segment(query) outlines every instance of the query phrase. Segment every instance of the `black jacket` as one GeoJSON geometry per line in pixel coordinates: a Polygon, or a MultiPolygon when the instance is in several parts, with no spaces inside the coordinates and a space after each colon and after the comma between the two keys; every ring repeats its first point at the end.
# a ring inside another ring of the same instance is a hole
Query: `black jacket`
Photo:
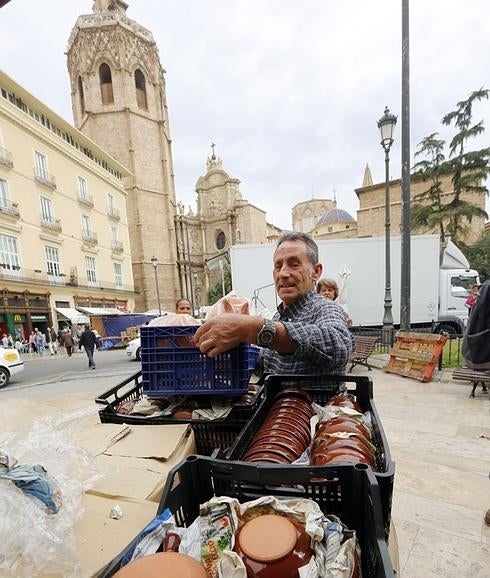
{"type": "Polygon", "coordinates": [[[81,335],[79,343],[79,345],[82,345],[87,349],[93,350],[95,347],[97,339],[95,333],[91,330],[90,329],[86,329],[81,335]]]}
{"type": "Polygon", "coordinates": [[[462,354],[468,367],[478,370],[490,370],[490,280],[487,280],[481,287],[476,301],[471,310],[467,328],[463,339],[462,354]]]}

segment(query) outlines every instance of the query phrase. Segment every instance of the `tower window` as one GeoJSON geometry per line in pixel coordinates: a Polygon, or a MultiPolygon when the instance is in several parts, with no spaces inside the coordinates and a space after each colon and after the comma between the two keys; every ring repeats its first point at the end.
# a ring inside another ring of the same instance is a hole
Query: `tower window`
{"type": "Polygon", "coordinates": [[[82,79],[79,75],[78,80],[78,89],[80,105],[81,112],[84,113],[86,109],[85,106],[84,91],[83,86],[82,79]]]}
{"type": "Polygon", "coordinates": [[[216,246],[218,250],[222,250],[225,247],[226,243],[226,238],[225,233],[221,231],[222,232],[219,232],[216,238],[216,246]]]}
{"type": "Polygon", "coordinates": [[[112,104],[114,101],[113,91],[111,70],[109,66],[104,62],[99,69],[99,77],[100,81],[102,104],[112,104]]]}
{"type": "Polygon", "coordinates": [[[135,80],[136,96],[137,104],[140,109],[148,109],[147,103],[146,84],[144,75],[140,69],[136,69],[134,75],[135,80]]]}

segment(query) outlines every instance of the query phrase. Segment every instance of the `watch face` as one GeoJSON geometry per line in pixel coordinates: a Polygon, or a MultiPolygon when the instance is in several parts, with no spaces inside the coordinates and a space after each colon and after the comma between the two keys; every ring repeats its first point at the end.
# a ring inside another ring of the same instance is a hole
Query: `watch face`
{"type": "Polygon", "coordinates": [[[266,321],[265,320],[264,325],[258,334],[257,342],[260,347],[271,347],[274,343],[276,335],[276,331],[274,322],[266,321]]]}

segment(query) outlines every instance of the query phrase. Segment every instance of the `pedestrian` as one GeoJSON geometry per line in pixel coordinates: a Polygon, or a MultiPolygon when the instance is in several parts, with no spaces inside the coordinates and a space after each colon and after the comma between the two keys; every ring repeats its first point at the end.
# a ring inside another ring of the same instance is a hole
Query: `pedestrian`
{"type": "Polygon", "coordinates": [[[180,298],[176,303],[176,313],[181,314],[187,314],[192,315],[192,306],[189,300],[184,298],[180,298]]]}
{"type": "Polygon", "coordinates": [[[32,353],[36,353],[37,349],[36,350],[35,337],[35,332],[33,331],[32,330],[29,336],[29,352],[32,353]]]}
{"type": "Polygon", "coordinates": [[[50,353],[50,355],[54,355],[57,354],[58,350],[58,344],[57,335],[54,329],[55,328],[48,327],[46,333],[46,342],[48,346],[50,353]]]}
{"type": "Polygon", "coordinates": [[[473,284],[470,289],[470,292],[466,300],[465,305],[468,309],[468,315],[470,315],[473,307],[478,297],[479,289],[479,285],[477,284],[473,284]]]}
{"type": "Polygon", "coordinates": [[[96,365],[94,359],[94,351],[96,344],[97,338],[95,334],[90,325],[87,325],[85,329],[81,335],[79,341],[79,347],[83,346],[87,356],[88,360],[89,368],[95,369],[96,365]]]}
{"type": "Polygon", "coordinates": [[[34,330],[34,342],[36,349],[37,352],[39,356],[43,356],[45,347],[45,337],[43,333],[38,330],[37,326],[34,330]]]}
{"type": "Polygon", "coordinates": [[[273,319],[252,315],[226,313],[210,318],[197,331],[193,339],[201,351],[212,358],[242,343],[254,343],[262,348],[256,368],[259,373],[290,374],[333,374],[343,373],[353,348],[353,339],[347,326],[343,310],[338,304],[324,298],[315,292],[314,287],[322,272],[322,265],[319,261],[318,246],[310,236],[297,232],[286,232],[279,238],[273,257],[273,277],[277,294],[282,301],[273,319]]]}
{"type": "Polygon", "coordinates": [[[9,348],[9,343],[8,339],[7,334],[4,333],[2,336],[2,338],[1,343],[3,348],[5,349],[9,348]]]}
{"type": "Polygon", "coordinates": [[[331,300],[335,302],[343,309],[348,327],[352,327],[352,320],[346,307],[339,300],[339,289],[336,281],[332,279],[327,279],[326,278],[318,280],[316,287],[316,292],[326,298],[331,300]]]}
{"type": "Polygon", "coordinates": [[[69,329],[65,329],[63,333],[62,334],[62,340],[68,355],[70,357],[72,356],[74,344],[74,340],[72,335],[69,329]]]}

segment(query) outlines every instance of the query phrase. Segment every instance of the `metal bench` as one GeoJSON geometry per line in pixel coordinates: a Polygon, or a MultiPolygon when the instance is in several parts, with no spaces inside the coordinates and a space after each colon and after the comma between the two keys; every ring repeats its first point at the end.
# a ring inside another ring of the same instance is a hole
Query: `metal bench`
{"type": "Polygon", "coordinates": [[[460,368],[454,370],[452,374],[452,379],[456,381],[461,381],[472,382],[473,384],[472,390],[470,394],[470,398],[475,398],[475,390],[480,383],[482,387],[482,392],[487,392],[487,385],[490,385],[490,371],[481,371],[475,370],[468,368],[460,368]]]}
{"type": "Polygon", "coordinates": [[[359,336],[354,336],[355,346],[349,360],[351,364],[350,371],[357,365],[363,365],[367,367],[370,372],[372,369],[368,362],[368,358],[372,355],[375,347],[379,340],[379,337],[359,336]]]}

